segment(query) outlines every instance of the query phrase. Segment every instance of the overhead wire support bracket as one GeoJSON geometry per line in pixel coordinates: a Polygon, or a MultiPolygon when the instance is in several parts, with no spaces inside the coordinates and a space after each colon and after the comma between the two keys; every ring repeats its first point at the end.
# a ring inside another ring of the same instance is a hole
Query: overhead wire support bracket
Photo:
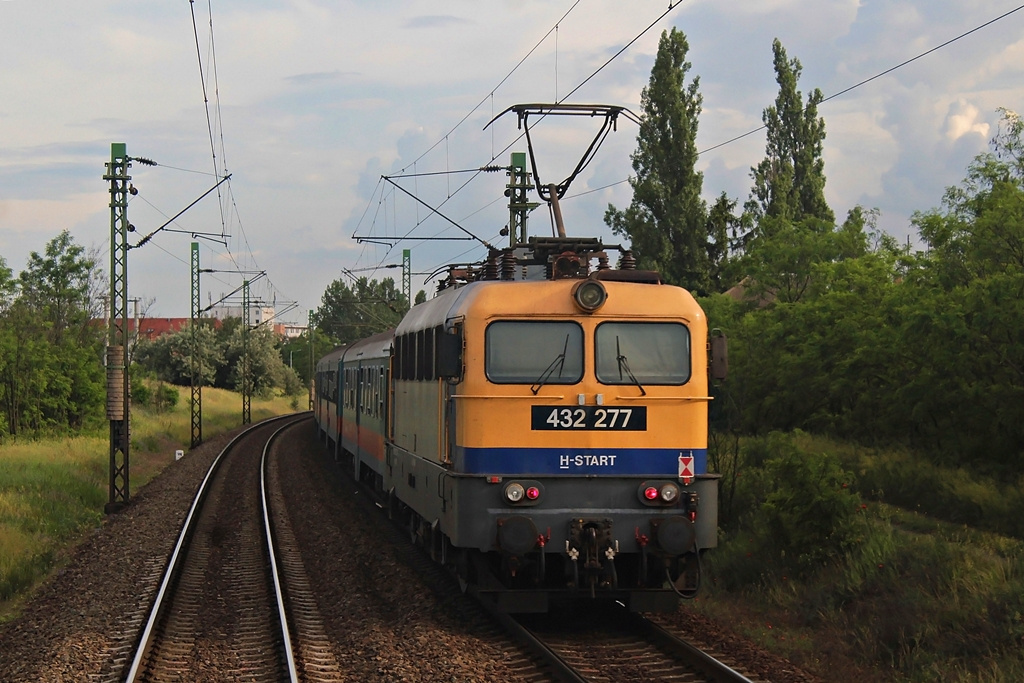
{"type": "MultiPolygon", "coordinates": [[[[138,248],[147,243],[150,239],[169,225],[204,198],[215,190],[222,184],[231,178],[231,173],[220,179],[216,184],[164,223],[164,224],[141,239],[138,244],[128,247],[131,248],[138,248]]],[[[203,233],[190,233],[195,237],[199,237],[203,233]]]]}
{"type": "MultiPolygon", "coordinates": [[[[450,223],[470,237],[466,238],[438,238],[418,237],[414,238],[404,237],[397,237],[393,240],[398,241],[405,239],[426,240],[434,239],[447,240],[459,239],[474,240],[479,242],[490,250],[495,249],[487,241],[477,236],[454,220],[447,216],[437,209],[404,188],[396,182],[390,176],[382,175],[381,178],[389,183],[442,218],[450,223]]],[[[368,238],[353,235],[353,238],[358,242],[368,238]]],[[[378,237],[374,239],[390,239],[378,237]]]]}
{"type": "Polygon", "coordinates": [[[515,112],[518,118],[518,128],[525,131],[532,170],[540,198],[551,204],[553,192],[556,201],[562,198],[572,182],[589,164],[596,154],[597,150],[611,131],[617,129],[617,119],[621,115],[639,125],[640,119],[626,107],[597,104],[532,103],[512,105],[496,116],[484,126],[484,130],[506,113],[515,112]],[[543,183],[538,172],[534,149],[530,133],[530,126],[528,120],[530,115],[545,116],[573,116],[604,117],[604,122],[575,168],[569,176],[556,185],[552,185],[543,183]]]}
{"type": "Polygon", "coordinates": [[[412,237],[406,236],[404,237],[396,236],[392,238],[383,237],[375,238],[370,238],[358,236],[352,236],[359,243],[366,243],[379,244],[391,247],[400,242],[405,240],[426,241],[481,241],[475,237],[440,237],[436,236],[430,237],[412,237]]]}

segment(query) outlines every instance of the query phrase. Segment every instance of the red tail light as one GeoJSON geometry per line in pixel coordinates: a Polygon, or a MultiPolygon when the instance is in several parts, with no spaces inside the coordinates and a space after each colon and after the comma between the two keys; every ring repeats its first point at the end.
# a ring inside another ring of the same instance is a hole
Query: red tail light
{"type": "Polygon", "coordinates": [[[645,498],[652,501],[658,499],[659,492],[657,488],[653,486],[648,486],[644,491],[645,498]]]}

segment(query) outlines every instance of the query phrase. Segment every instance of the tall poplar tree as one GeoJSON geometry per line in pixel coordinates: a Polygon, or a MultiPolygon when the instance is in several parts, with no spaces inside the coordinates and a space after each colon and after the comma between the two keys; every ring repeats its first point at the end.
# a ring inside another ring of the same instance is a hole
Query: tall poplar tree
{"type": "Polygon", "coordinates": [[[662,34],[657,55],[648,86],[641,92],[642,116],[636,150],[631,157],[635,176],[630,181],[634,194],[630,206],[622,211],[610,204],[604,218],[615,234],[628,237],[640,268],[658,270],[665,281],[686,287],[699,294],[707,294],[711,288],[707,207],[701,196],[703,176],[695,167],[698,155],[695,141],[702,104],[697,75],[687,84],[687,76],[692,64],[686,61],[689,46],[684,34],[673,27],[662,34]]]}
{"type": "Polygon", "coordinates": [[[750,169],[754,184],[746,209],[759,221],[764,217],[778,218],[786,221],[799,222],[807,218],[814,218],[834,224],[835,217],[824,196],[825,178],[822,155],[825,132],[824,119],[818,117],[817,106],[823,99],[821,91],[817,88],[812,91],[805,106],[802,93],[796,88],[803,67],[797,58],[789,59],[780,41],[776,38],[773,42],[774,68],[779,89],[775,104],[764,110],[763,121],[767,130],[766,157],[758,166],[750,169]]]}

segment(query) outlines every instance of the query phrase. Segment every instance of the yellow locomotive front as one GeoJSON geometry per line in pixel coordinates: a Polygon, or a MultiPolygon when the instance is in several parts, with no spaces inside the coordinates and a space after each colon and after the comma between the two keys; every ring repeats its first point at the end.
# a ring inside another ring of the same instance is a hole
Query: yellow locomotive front
{"type": "Polygon", "coordinates": [[[410,315],[397,330],[396,362],[406,367],[416,355],[435,360],[426,372],[396,372],[394,432],[388,480],[397,496],[417,513],[444,557],[482,591],[492,591],[505,608],[524,611],[544,610],[553,593],[615,597],[637,610],[672,608],[677,595],[692,594],[699,580],[699,552],[717,544],[717,476],[707,472],[708,355],[706,317],[686,289],[662,284],[652,272],[605,269],[557,277],[557,264],[543,279],[475,280],[443,293],[410,315]]]}

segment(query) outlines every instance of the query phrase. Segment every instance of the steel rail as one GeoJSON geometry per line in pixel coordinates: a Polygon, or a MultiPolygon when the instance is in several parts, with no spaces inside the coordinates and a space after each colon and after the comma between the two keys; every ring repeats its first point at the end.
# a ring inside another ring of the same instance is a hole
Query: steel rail
{"type": "Polygon", "coordinates": [[[282,639],[286,657],[289,677],[289,683],[299,683],[299,678],[288,623],[282,580],[279,571],[271,519],[271,504],[267,484],[268,454],[271,446],[278,436],[285,430],[295,426],[298,421],[283,425],[279,428],[268,438],[263,450],[260,468],[260,478],[262,505],[266,547],[269,557],[269,562],[274,586],[282,639]]]}
{"type": "Polygon", "coordinates": [[[480,605],[510,633],[526,647],[552,668],[554,674],[560,680],[570,683],[588,683],[587,679],[579,675],[575,668],[553,649],[548,646],[530,630],[509,614],[501,611],[487,601],[478,598],[476,603],[480,605]]]}
{"type": "Polygon", "coordinates": [[[650,641],[657,644],[663,651],[676,652],[687,661],[692,663],[699,668],[716,683],[754,683],[749,678],[690,643],[680,638],[658,624],[636,613],[628,613],[625,618],[632,620],[638,630],[643,631],[650,641]]]}

